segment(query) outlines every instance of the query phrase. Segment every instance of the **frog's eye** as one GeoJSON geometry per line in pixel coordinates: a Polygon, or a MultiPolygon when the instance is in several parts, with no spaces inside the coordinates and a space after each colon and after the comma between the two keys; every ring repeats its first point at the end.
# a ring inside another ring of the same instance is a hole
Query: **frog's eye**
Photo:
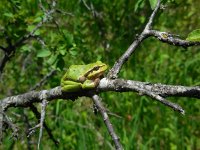
{"type": "Polygon", "coordinates": [[[99,70],[100,66],[97,66],[93,68],[93,71],[95,71],[99,70]]]}

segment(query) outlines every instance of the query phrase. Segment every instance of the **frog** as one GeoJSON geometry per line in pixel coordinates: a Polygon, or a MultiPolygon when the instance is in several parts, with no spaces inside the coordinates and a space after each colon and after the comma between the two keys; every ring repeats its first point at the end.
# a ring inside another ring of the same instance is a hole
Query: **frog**
{"type": "Polygon", "coordinates": [[[84,65],[71,65],[64,75],[61,80],[61,88],[62,92],[76,92],[82,90],[93,89],[97,87],[100,81],[101,77],[103,77],[104,72],[107,70],[108,66],[100,61],[96,61],[95,63],[92,63],[84,65]]]}

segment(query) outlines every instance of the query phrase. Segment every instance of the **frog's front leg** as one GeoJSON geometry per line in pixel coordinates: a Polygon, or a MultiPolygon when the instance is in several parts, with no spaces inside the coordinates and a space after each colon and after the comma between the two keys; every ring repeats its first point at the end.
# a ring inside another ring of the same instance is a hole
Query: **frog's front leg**
{"type": "Polygon", "coordinates": [[[100,79],[98,78],[94,80],[87,80],[82,84],[82,88],[85,89],[92,89],[96,87],[97,87],[97,86],[99,83],[100,79]]]}
{"type": "Polygon", "coordinates": [[[82,90],[82,83],[71,81],[62,81],[61,84],[61,90],[65,92],[75,92],[80,90],[81,88],[82,90]]]}

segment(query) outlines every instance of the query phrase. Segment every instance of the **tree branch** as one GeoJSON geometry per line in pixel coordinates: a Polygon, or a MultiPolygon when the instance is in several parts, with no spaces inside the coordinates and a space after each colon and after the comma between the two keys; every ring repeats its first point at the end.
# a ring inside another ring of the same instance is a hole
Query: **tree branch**
{"type": "Polygon", "coordinates": [[[105,108],[104,107],[101,103],[101,99],[98,95],[94,95],[92,96],[93,100],[93,101],[96,106],[100,112],[105,124],[112,139],[114,141],[115,147],[117,150],[122,150],[122,147],[119,141],[119,138],[115,132],[113,127],[109,119],[109,117],[107,113],[105,108]]]}
{"type": "Polygon", "coordinates": [[[42,102],[41,110],[40,125],[40,131],[38,141],[38,150],[40,150],[40,145],[43,132],[43,129],[45,121],[46,107],[48,103],[46,99],[45,98],[45,94],[42,102]]]}
{"type": "Polygon", "coordinates": [[[146,30],[146,31],[151,29],[152,27],[153,21],[155,17],[157,12],[158,12],[160,5],[160,0],[158,0],[155,8],[151,15],[147,24],[146,25],[144,30],[146,30]]]}
{"type": "MultiPolygon", "coordinates": [[[[129,91],[136,92],[144,94],[144,90],[147,91],[152,92],[156,95],[158,95],[164,98],[164,97],[175,96],[183,97],[198,98],[200,99],[200,86],[195,86],[191,87],[185,86],[178,86],[168,85],[157,83],[159,84],[154,84],[147,82],[142,82],[129,80],[117,79],[113,80],[105,78],[103,78],[100,82],[98,88],[93,90],[96,92],[114,91],[119,92],[125,92],[129,91]]],[[[78,92],[66,93],[62,93],[61,88],[60,86],[59,86],[49,90],[43,90],[38,92],[34,91],[19,95],[5,98],[0,101],[0,106],[2,107],[2,111],[4,111],[10,107],[29,107],[29,105],[35,103],[42,102],[41,96],[45,91],[47,98],[47,100],[50,101],[56,99],[61,99],[59,98],[74,100],[78,97],[81,96],[86,96],[90,97],[90,94],[91,90],[83,90],[78,92]]],[[[145,94],[149,96],[151,95],[149,94],[145,94]]],[[[152,98],[156,98],[154,97],[152,96],[152,98]]]]}
{"type": "MultiPolygon", "coordinates": [[[[50,139],[53,141],[56,146],[58,146],[59,143],[54,137],[51,130],[47,125],[45,121],[44,122],[44,127],[46,130],[48,134],[50,139]]],[[[37,119],[38,119],[38,124],[41,116],[41,115],[39,111],[37,109],[33,104],[29,104],[31,105],[29,106],[31,110],[34,114],[37,119]]]]}
{"type": "MultiPolygon", "coordinates": [[[[185,86],[177,86],[160,84],[160,83],[155,84],[147,82],[131,81],[133,80],[116,79],[112,80],[112,79],[103,78],[100,82],[98,87],[96,89],[92,90],[93,93],[96,93],[108,91],[125,92],[130,91],[137,92],[140,94],[144,94],[151,97],[152,98],[157,100],[166,106],[167,106],[183,114],[184,114],[184,110],[178,105],[169,101],[166,100],[165,97],[174,96],[199,98],[200,100],[200,86],[195,86],[191,87],[185,86]]],[[[60,86],[59,86],[49,90],[44,90],[36,92],[37,91],[32,91],[24,94],[8,97],[1,100],[0,101],[0,106],[2,109],[2,113],[10,107],[28,107],[34,103],[42,102],[43,100],[43,95],[47,96],[45,97],[47,101],[49,101],[62,98],[66,100],[66,99],[75,100],[77,97],[82,96],[86,96],[91,97],[91,90],[84,90],[77,92],[67,93],[63,93],[60,86]]],[[[123,149],[122,148],[118,140],[118,138],[113,129],[107,117],[108,117],[104,107],[100,104],[98,96],[93,96],[94,102],[100,111],[103,118],[111,136],[115,144],[116,148],[121,149],[123,149]]],[[[39,115],[36,117],[38,118],[41,116],[39,115]]],[[[46,129],[45,125],[45,121],[44,126],[46,129]]]]}
{"type": "Polygon", "coordinates": [[[103,78],[100,82],[98,88],[99,91],[117,91],[121,92],[130,91],[137,91],[138,88],[147,90],[152,92],[163,97],[173,97],[171,96],[180,97],[185,97],[196,98],[200,99],[200,86],[189,86],[173,85],[169,85],[158,83],[143,82],[130,80],[118,79],[113,80],[111,79],[103,78]]]}
{"type": "Polygon", "coordinates": [[[181,46],[185,48],[190,46],[199,45],[200,45],[200,42],[196,42],[184,40],[178,38],[172,34],[166,33],[168,32],[163,32],[155,30],[152,30],[152,24],[156,14],[158,12],[160,5],[160,0],[158,0],[157,3],[157,4],[148,21],[144,29],[140,35],[136,38],[123,55],[116,61],[114,65],[109,72],[107,76],[107,77],[111,79],[115,79],[118,77],[118,73],[119,73],[122,67],[122,66],[129,58],[135,50],[141,43],[143,40],[151,36],[153,36],[160,40],[160,41],[173,45],[177,46],[181,46]]]}
{"type": "Polygon", "coordinates": [[[200,42],[195,42],[191,41],[183,40],[172,34],[165,32],[163,32],[155,30],[150,30],[148,34],[151,36],[153,36],[157,38],[159,40],[163,42],[167,43],[171,45],[180,46],[184,47],[184,48],[192,46],[200,45],[200,42]]]}
{"type": "Polygon", "coordinates": [[[108,78],[113,79],[114,79],[118,77],[118,73],[119,73],[122,67],[122,66],[129,58],[135,50],[140,44],[141,42],[149,36],[149,31],[151,28],[153,22],[153,18],[154,19],[157,12],[160,6],[160,0],[158,0],[156,7],[152,13],[144,29],[140,35],[136,38],[126,51],[115,63],[111,70],[109,72],[107,76],[108,78]]]}

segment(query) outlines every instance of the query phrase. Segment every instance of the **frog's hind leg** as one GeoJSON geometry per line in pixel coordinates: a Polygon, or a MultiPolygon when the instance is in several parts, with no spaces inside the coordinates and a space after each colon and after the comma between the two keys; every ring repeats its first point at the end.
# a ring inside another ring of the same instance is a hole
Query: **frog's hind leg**
{"type": "Polygon", "coordinates": [[[62,81],[61,84],[61,90],[65,92],[75,92],[80,90],[81,88],[82,90],[82,84],[77,82],[71,81],[62,81]]]}
{"type": "Polygon", "coordinates": [[[87,80],[82,84],[82,88],[85,89],[92,89],[98,86],[100,79],[96,78],[98,79],[93,80],[95,81],[91,80],[87,80]]]}

